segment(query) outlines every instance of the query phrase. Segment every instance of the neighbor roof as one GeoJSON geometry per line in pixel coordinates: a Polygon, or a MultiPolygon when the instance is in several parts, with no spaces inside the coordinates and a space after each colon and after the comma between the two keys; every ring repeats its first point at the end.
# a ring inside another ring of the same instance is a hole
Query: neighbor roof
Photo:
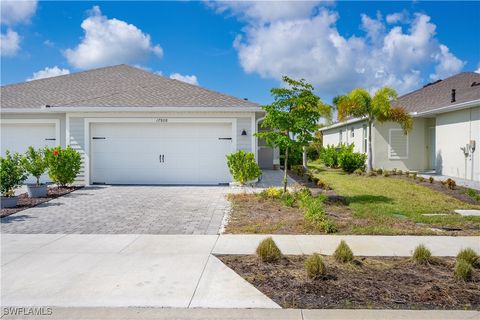
{"type": "Polygon", "coordinates": [[[472,72],[464,72],[454,76],[428,84],[421,88],[405,95],[401,96],[393,105],[404,107],[408,112],[415,113],[427,112],[434,109],[457,105],[461,103],[468,102],[480,99],[480,74],[472,72]],[[452,103],[452,89],[455,89],[455,101],[452,103]]]}
{"type": "Polygon", "coordinates": [[[127,65],[117,65],[87,71],[15,84],[2,86],[0,99],[2,108],[40,108],[46,105],[53,107],[150,107],[229,107],[235,108],[248,107],[258,107],[258,104],[202,88],[198,86],[167,78],[127,65]]]}

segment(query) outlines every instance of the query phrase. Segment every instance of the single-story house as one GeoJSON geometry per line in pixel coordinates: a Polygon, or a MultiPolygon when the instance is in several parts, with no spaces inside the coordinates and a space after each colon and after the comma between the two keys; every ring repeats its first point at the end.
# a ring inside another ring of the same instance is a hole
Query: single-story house
{"type": "Polygon", "coordinates": [[[69,145],[81,153],[83,162],[81,173],[77,178],[77,183],[86,185],[95,184],[224,184],[232,181],[226,162],[226,155],[241,149],[253,153],[262,168],[270,169],[279,163],[278,153],[267,146],[254,135],[260,127],[264,112],[258,104],[168,78],[126,65],[118,65],[55,77],[2,86],[1,91],[1,152],[3,156],[8,149],[14,152],[24,152],[29,146],[38,147],[61,145],[69,145]]]}
{"type": "Polygon", "coordinates": [[[321,129],[323,136],[323,145],[337,145],[341,143],[354,144],[357,152],[367,152],[367,143],[368,135],[372,134],[373,164],[374,168],[409,170],[423,172],[433,171],[437,174],[480,182],[480,74],[471,72],[464,72],[448,78],[430,83],[417,90],[401,96],[394,104],[405,108],[414,118],[413,128],[406,136],[399,125],[391,122],[381,123],[374,123],[371,133],[368,133],[367,125],[365,119],[351,119],[328,126],[321,129]]]}

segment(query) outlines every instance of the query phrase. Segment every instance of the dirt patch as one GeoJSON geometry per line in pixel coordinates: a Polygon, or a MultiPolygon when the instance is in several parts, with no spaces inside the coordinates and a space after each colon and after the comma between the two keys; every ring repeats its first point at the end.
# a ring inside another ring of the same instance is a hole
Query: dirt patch
{"type": "Polygon", "coordinates": [[[59,197],[79,189],[82,187],[49,187],[47,197],[41,198],[30,198],[27,193],[20,194],[18,197],[18,202],[17,207],[13,208],[4,208],[0,209],[0,217],[2,218],[24,210],[30,208],[59,197]]]}
{"type": "Polygon", "coordinates": [[[255,256],[218,256],[224,263],[273,300],[284,308],[299,308],[314,309],[319,308],[360,309],[471,309],[480,310],[480,271],[475,269],[471,283],[455,280],[453,276],[454,258],[436,258],[433,263],[423,266],[416,265],[408,258],[378,257],[357,257],[352,264],[339,264],[331,256],[323,257],[327,267],[327,275],[320,279],[312,280],[307,277],[304,268],[305,256],[286,256],[280,262],[271,264],[263,263],[255,256]]]}
{"type": "Polygon", "coordinates": [[[305,221],[302,209],[295,207],[289,207],[285,206],[277,199],[265,199],[253,194],[229,194],[228,199],[231,203],[231,213],[230,218],[225,230],[226,233],[249,233],[262,234],[266,233],[273,234],[317,234],[321,232],[312,225],[305,221]]]}

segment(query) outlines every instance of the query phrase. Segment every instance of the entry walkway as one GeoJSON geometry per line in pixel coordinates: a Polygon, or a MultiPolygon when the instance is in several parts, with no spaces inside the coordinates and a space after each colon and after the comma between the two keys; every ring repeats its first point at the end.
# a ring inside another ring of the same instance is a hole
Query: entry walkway
{"type": "MultiPolygon", "coordinates": [[[[140,235],[130,234],[120,235],[52,234],[1,234],[1,273],[2,285],[1,296],[2,306],[109,307],[202,308],[258,308],[275,309],[280,307],[216,258],[214,254],[253,254],[257,245],[266,235],[140,235]]],[[[455,256],[461,248],[470,247],[480,253],[480,237],[406,236],[329,236],[275,235],[274,239],[284,254],[310,254],[314,252],[331,254],[341,239],[346,240],[356,255],[377,256],[409,256],[417,244],[425,244],[436,256],[455,256]]]]}
{"type": "Polygon", "coordinates": [[[438,175],[434,173],[419,173],[419,176],[421,176],[427,179],[431,177],[438,181],[442,181],[447,179],[449,178],[454,179],[457,185],[478,190],[480,190],[480,181],[476,181],[463,179],[457,177],[453,177],[441,175],[438,175]]]}

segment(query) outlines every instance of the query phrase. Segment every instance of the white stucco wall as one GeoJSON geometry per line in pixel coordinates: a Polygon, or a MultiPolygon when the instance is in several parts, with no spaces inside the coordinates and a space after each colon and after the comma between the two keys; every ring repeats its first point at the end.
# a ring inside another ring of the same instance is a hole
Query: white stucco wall
{"type": "Polygon", "coordinates": [[[428,147],[427,149],[428,139],[427,130],[429,119],[419,118],[415,118],[412,129],[407,135],[408,145],[408,155],[403,159],[395,159],[389,156],[389,152],[390,146],[389,141],[390,129],[401,129],[400,125],[391,122],[387,122],[382,124],[378,123],[374,124],[373,137],[374,153],[373,157],[374,167],[390,170],[394,169],[423,171],[428,169],[428,147]]]}
{"type": "Polygon", "coordinates": [[[355,123],[347,124],[334,128],[323,131],[323,146],[332,145],[337,146],[340,142],[340,131],[342,131],[342,137],[341,142],[345,144],[354,144],[354,152],[360,152],[365,153],[366,151],[363,146],[363,141],[364,137],[363,126],[366,125],[366,121],[360,121],[355,123]],[[353,138],[352,135],[352,128],[353,130],[353,138]]]}
{"type": "Polygon", "coordinates": [[[462,178],[463,179],[473,179],[480,182],[480,105],[473,108],[452,112],[437,115],[436,120],[436,156],[437,171],[443,175],[462,178]],[[464,154],[460,148],[464,146],[472,140],[476,140],[476,149],[472,155],[469,155],[466,160],[464,154]]]}

